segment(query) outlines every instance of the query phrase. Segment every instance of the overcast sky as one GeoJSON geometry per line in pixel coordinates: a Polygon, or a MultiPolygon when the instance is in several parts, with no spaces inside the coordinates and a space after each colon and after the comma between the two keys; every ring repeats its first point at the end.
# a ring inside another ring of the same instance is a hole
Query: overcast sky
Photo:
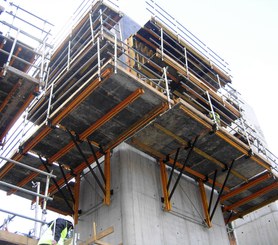
{"type": "MultiPolygon", "coordinates": [[[[278,0],[272,0],[177,0],[165,1],[161,0],[156,2],[158,3],[212,49],[228,62],[232,71],[234,87],[240,92],[248,103],[253,107],[270,148],[272,152],[278,155],[277,143],[278,135],[278,131],[276,127],[278,117],[277,113],[278,81],[276,73],[278,68],[278,0]]],[[[18,3],[22,6],[59,26],[69,17],[76,7],[81,1],[73,0],[14,0],[13,2],[18,3]]],[[[134,5],[139,1],[122,0],[121,5],[130,9],[130,15],[136,19],[140,13],[140,8],[134,5]]]]}

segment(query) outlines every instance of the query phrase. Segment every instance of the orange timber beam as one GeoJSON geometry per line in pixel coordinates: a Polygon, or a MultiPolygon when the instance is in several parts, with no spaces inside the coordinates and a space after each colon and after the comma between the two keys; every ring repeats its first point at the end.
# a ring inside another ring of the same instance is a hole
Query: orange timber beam
{"type": "Polygon", "coordinates": [[[222,202],[242,192],[243,191],[248,189],[270,178],[271,176],[271,174],[270,173],[266,173],[259,177],[253,180],[252,180],[245,184],[233,190],[226,194],[221,196],[220,201],[222,202]]]}
{"type": "MultiPolygon", "coordinates": [[[[131,141],[142,149],[147,152],[154,157],[160,159],[164,159],[165,157],[163,154],[151,148],[138,140],[134,139],[131,141]]],[[[184,171],[203,181],[204,181],[208,178],[206,176],[188,167],[186,167],[185,166],[184,171]]],[[[180,169],[182,169],[183,165],[182,163],[176,162],[176,166],[180,169]]],[[[173,166],[174,160],[170,158],[168,162],[171,166],[172,164],[173,166]]],[[[218,182],[215,182],[215,185],[221,188],[222,186],[223,185],[218,182]]],[[[208,179],[207,181],[211,184],[213,183],[213,180],[209,178],[208,179]]],[[[225,192],[226,191],[230,191],[231,190],[227,187],[224,187],[225,192]]]]}
{"type": "MultiPolygon", "coordinates": [[[[67,105],[67,107],[52,120],[52,124],[55,125],[58,123],[65,117],[73,110],[85,99],[90,95],[92,91],[96,89],[100,84],[100,83],[108,78],[113,72],[111,68],[107,68],[101,75],[103,79],[100,82],[99,78],[97,78],[92,82],[90,84],[85,90],[81,92],[77,98],[67,105]]],[[[24,153],[15,155],[15,157],[13,157],[13,160],[19,161],[22,157],[23,156],[21,155],[26,153],[31,149],[45,137],[52,129],[53,128],[49,127],[45,126],[38,134],[38,135],[24,145],[23,152],[24,153]]],[[[11,163],[7,163],[5,167],[3,169],[0,174],[0,179],[4,177],[12,168],[15,165],[11,163]]]]}
{"type": "Polygon", "coordinates": [[[231,217],[229,220],[229,221],[227,220],[225,220],[226,225],[227,223],[227,221],[230,222],[231,222],[239,218],[242,218],[243,216],[255,211],[271,203],[276,201],[278,198],[278,196],[275,196],[271,198],[262,202],[254,207],[252,207],[248,209],[241,212],[239,212],[232,216],[231,217]]]}
{"type": "MultiPolygon", "coordinates": [[[[79,135],[80,140],[84,140],[90,135],[98,128],[104,124],[125,108],[131,103],[144,93],[144,90],[140,89],[137,89],[130,95],[124,100],[102,117],[99,119],[82,133],[79,135]]],[[[52,163],[56,161],[72,149],[75,145],[73,141],[70,141],[65,147],[60,150],[55,154],[48,159],[48,163],[52,163]]],[[[21,187],[25,185],[31,181],[32,179],[38,175],[38,173],[33,173],[24,179],[19,183],[16,185],[21,187]]],[[[17,190],[13,190],[8,193],[11,194],[13,193],[17,190]]],[[[43,165],[38,168],[43,169],[44,169],[43,165]]]]}
{"type": "MultiPolygon", "coordinates": [[[[168,105],[167,103],[163,103],[163,104],[159,106],[145,115],[145,116],[135,123],[128,129],[124,132],[115,140],[110,142],[106,147],[106,149],[112,149],[114,148],[125,140],[132,135],[139,129],[148,123],[156,117],[168,109],[168,105]]],[[[81,163],[74,169],[74,173],[78,174],[86,168],[87,168],[87,165],[85,161],[81,163]]],[[[49,189],[49,193],[52,195],[56,193],[57,189],[55,185],[52,185],[49,189]]],[[[57,181],[59,187],[65,184],[65,182],[63,178],[57,181]]],[[[92,156],[91,156],[87,158],[88,163],[89,162],[93,162],[97,160],[92,156]]],[[[66,176],[66,178],[68,181],[73,178],[69,172],[66,176]]],[[[103,156],[99,151],[95,153],[98,159],[99,158],[103,156]]]]}
{"type": "Polygon", "coordinates": [[[231,210],[235,209],[235,208],[243,205],[251,201],[256,198],[265,194],[273,190],[274,189],[278,188],[278,182],[274,182],[274,183],[252,194],[251,195],[244,198],[239,201],[228,206],[226,206],[224,207],[224,211],[231,210]]]}

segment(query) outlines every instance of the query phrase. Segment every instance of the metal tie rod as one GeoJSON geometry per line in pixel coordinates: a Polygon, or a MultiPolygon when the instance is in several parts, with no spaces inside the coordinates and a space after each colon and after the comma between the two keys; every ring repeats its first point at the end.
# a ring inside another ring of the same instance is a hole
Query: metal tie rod
{"type": "Polygon", "coordinates": [[[33,221],[43,223],[41,224],[46,224],[48,223],[37,219],[36,219],[23,215],[16,213],[6,210],[0,208],[0,212],[2,212],[10,214],[23,218],[28,219],[33,221]]]}
{"type": "Polygon", "coordinates": [[[0,156],[0,159],[7,160],[5,161],[10,162],[23,167],[38,173],[54,178],[56,178],[56,176],[50,173],[45,172],[36,168],[30,166],[19,162],[2,156],[0,156]]]}
{"type": "Polygon", "coordinates": [[[53,198],[47,196],[34,192],[31,191],[17,186],[12,184],[7,183],[2,181],[0,181],[0,185],[3,185],[11,188],[16,189],[29,194],[36,196],[38,196],[45,199],[49,200],[53,200],[53,198]]]}

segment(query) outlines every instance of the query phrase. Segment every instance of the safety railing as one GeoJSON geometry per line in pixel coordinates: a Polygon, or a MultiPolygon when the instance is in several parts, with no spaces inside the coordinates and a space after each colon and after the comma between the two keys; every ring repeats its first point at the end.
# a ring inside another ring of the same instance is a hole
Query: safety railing
{"type": "Polygon", "coordinates": [[[211,62],[216,66],[222,70],[226,74],[230,77],[230,73],[229,64],[222,58],[212,50],[203,42],[198,38],[178,21],[168,13],[162,8],[153,0],[146,0],[147,8],[147,9],[151,14],[157,18],[172,31],[175,35],[186,43],[187,43],[203,56],[207,58],[209,62],[211,62]]]}
{"type": "Polygon", "coordinates": [[[0,159],[5,162],[8,162],[20,167],[20,168],[24,168],[32,171],[41,175],[45,175],[46,179],[44,194],[40,194],[41,192],[40,188],[40,184],[39,182],[34,185],[34,188],[36,188],[36,192],[14,185],[4,181],[0,181],[0,185],[10,189],[25,193],[32,196],[36,197],[36,207],[35,218],[33,218],[23,215],[16,213],[12,211],[0,209],[0,212],[3,212],[11,214],[27,219],[34,221],[35,221],[34,232],[34,233],[38,235],[38,228],[37,224],[39,223],[44,224],[45,222],[45,218],[47,201],[52,200],[53,200],[53,198],[49,196],[49,190],[50,178],[56,178],[56,176],[51,173],[48,173],[41,170],[33,167],[30,165],[28,165],[0,155],[0,159]],[[41,219],[38,218],[38,212],[37,212],[39,205],[39,201],[40,197],[43,200],[42,213],[41,219]]]}
{"type": "Polygon", "coordinates": [[[42,86],[46,77],[48,65],[50,58],[50,54],[52,46],[50,45],[51,39],[51,28],[54,26],[49,22],[12,3],[9,3],[9,7],[2,15],[4,20],[0,20],[2,44],[0,50],[2,57],[7,57],[4,65],[2,68],[3,75],[5,75],[7,66],[12,66],[35,78],[40,77],[38,79],[42,86]]]}
{"type": "MultiPolygon", "coordinates": [[[[174,82],[170,79],[167,66],[162,62],[158,63],[152,59],[156,54],[154,53],[150,56],[133,46],[121,40],[119,30],[116,26],[116,22],[103,12],[92,12],[87,18],[79,28],[78,32],[73,33],[72,37],[65,42],[59,47],[60,51],[53,59],[50,65],[52,68],[49,77],[49,82],[46,90],[37,101],[34,102],[27,117],[27,126],[30,121],[30,131],[48,122],[58,110],[80,90],[94,78],[101,78],[101,72],[104,65],[109,62],[114,65],[114,70],[116,73],[119,66],[140,78],[143,81],[149,84],[167,97],[170,106],[171,104],[171,99],[177,96],[173,94],[174,88],[174,82]],[[81,71],[86,71],[79,75],[77,80],[72,79],[81,71]],[[93,19],[91,15],[97,15],[93,19]],[[155,70],[151,67],[157,67],[155,70]]],[[[277,158],[264,147],[262,145],[260,140],[252,133],[252,128],[239,116],[230,111],[229,115],[214,105],[218,103],[215,97],[210,95],[207,90],[195,83],[186,76],[186,56],[178,60],[182,60],[185,73],[178,75],[182,77],[181,84],[185,88],[183,95],[186,98],[209,118],[218,126],[226,130],[273,164],[273,168],[277,170],[277,158]]],[[[222,97],[223,101],[236,104],[235,108],[241,104],[238,92],[228,84],[217,91],[222,97]]],[[[190,67],[187,67],[190,73],[198,77],[198,73],[190,67]]],[[[172,55],[166,49],[164,52],[164,57],[172,55]]],[[[25,131],[24,135],[25,139],[28,135],[25,131]]],[[[202,70],[202,66],[196,67],[202,70]]]]}
{"type": "Polygon", "coordinates": [[[72,31],[80,22],[91,10],[94,5],[98,2],[106,4],[108,4],[108,6],[113,7],[117,10],[119,9],[118,2],[118,0],[101,0],[103,1],[95,0],[83,0],[76,10],[70,18],[66,23],[66,25],[61,29],[53,42],[54,50],[53,49],[54,53],[61,45],[67,37],[71,35],[72,31]]]}

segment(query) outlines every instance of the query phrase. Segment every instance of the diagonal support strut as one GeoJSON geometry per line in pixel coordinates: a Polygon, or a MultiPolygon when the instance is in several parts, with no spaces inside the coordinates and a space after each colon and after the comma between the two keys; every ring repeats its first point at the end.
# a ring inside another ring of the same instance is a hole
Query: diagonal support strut
{"type": "MultiPolygon", "coordinates": [[[[74,212],[74,211],[72,207],[68,201],[66,197],[58,184],[56,180],[52,177],[51,178],[53,181],[56,187],[61,194],[64,200],[71,211],[72,215],[74,212]]],[[[48,167],[46,161],[45,162],[39,154],[39,158],[42,163],[49,174],[51,172],[48,167]]]]}
{"type": "Polygon", "coordinates": [[[101,189],[104,194],[105,194],[105,189],[101,183],[98,177],[95,173],[87,159],[82,150],[77,142],[75,137],[74,136],[70,131],[71,130],[66,129],[75,145],[80,154],[84,160],[87,166],[94,177],[97,183],[101,189]]]}
{"type": "Polygon", "coordinates": [[[102,169],[101,168],[100,164],[98,160],[98,158],[95,152],[91,143],[87,137],[87,141],[92,152],[96,162],[97,166],[102,177],[105,184],[106,184],[106,179],[102,169]]]}
{"type": "Polygon", "coordinates": [[[220,191],[216,202],[214,206],[214,208],[210,216],[211,222],[212,220],[214,215],[217,207],[220,201],[220,199],[222,195],[224,188],[230,175],[230,173],[233,167],[233,165],[236,160],[234,159],[231,164],[229,168],[225,179],[220,191]]]}
{"type": "Polygon", "coordinates": [[[64,171],[61,164],[59,163],[58,162],[60,170],[63,176],[64,180],[66,184],[66,186],[69,192],[72,199],[73,203],[75,203],[75,199],[70,188],[69,184],[64,171]]]}
{"type": "Polygon", "coordinates": [[[181,169],[177,179],[175,183],[169,196],[169,200],[171,199],[178,184],[185,168],[187,161],[188,163],[188,159],[189,159],[195,145],[198,139],[198,136],[197,136],[194,141],[192,145],[190,145],[190,149],[185,160],[183,165],[181,169]]]}

